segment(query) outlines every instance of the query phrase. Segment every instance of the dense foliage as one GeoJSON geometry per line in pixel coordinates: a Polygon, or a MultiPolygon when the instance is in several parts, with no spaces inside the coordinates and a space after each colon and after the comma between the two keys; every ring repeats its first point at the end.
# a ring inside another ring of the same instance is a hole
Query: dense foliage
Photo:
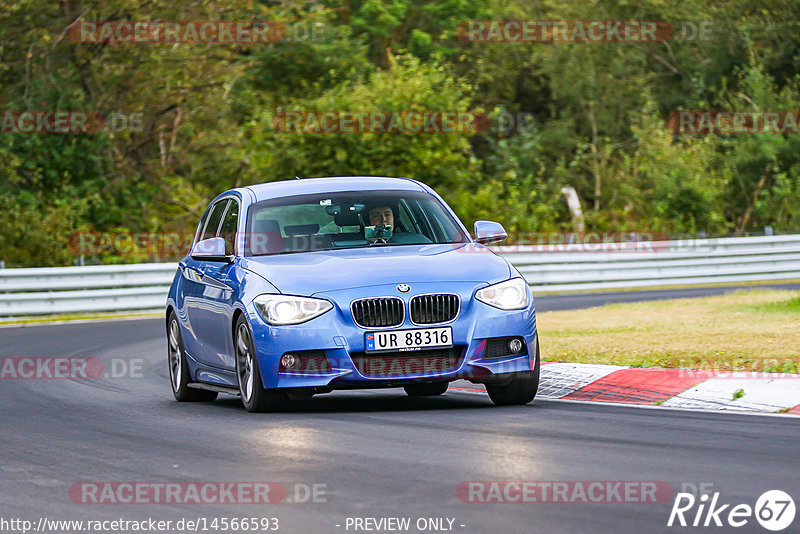
{"type": "MultiPolygon", "coordinates": [[[[800,134],[673,134],[666,119],[676,110],[800,110],[800,3],[792,0],[721,0],[717,2],[649,0],[603,2],[551,0],[327,0],[318,1],[238,0],[178,2],[119,0],[0,0],[0,110],[85,110],[141,116],[141,127],[84,134],[0,133],[0,258],[7,266],[71,264],[76,260],[66,241],[75,232],[190,232],[211,196],[231,187],[295,177],[364,174],[411,176],[437,188],[468,224],[479,217],[499,220],[512,232],[564,232],[577,227],[561,189],[574,186],[582,205],[586,230],[719,235],[757,233],[769,224],[777,233],[800,230],[800,134]],[[286,133],[275,130],[275,116],[286,110],[408,111],[441,110],[486,113],[493,119],[487,131],[448,133],[286,133]],[[78,21],[280,21],[289,39],[273,43],[192,43],[168,44],[77,42],[70,38],[69,26],[78,21]],[[676,32],[667,42],[494,42],[462,40],[464,21],[475,20],[662,20],[671,22],[676,32]]],[[[139,261],[154,258],[141,255],[90,257],[92,261],[139,261]]]]}

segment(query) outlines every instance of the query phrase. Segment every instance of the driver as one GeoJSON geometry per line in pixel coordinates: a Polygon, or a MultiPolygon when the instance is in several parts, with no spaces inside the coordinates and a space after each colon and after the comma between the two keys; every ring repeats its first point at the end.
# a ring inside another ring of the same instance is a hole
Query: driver
{"type": "MultiPolygon", "coordinates": [[[[368,207],[367,216],[367,220],[370,226],[384,225],[390,227],[393,235],[387,241],[388,243],[399,244],[422,244],[431,243],[432,241],[423,235],[418,233],[401,232],[395,224],[397,209],[397,204],[384,201],[380,201],[368,207]]],[[[377,241],[371,239],[370,241],[377,241]]]]}
{"type": "MultiPolygon", "coordinates": [[[[394,213],[394,207],[383,201],[368,207],[366,220],[366,224],[370,226],[385,226],[392,231],[392,238],[396,230],[394,222],[395,218],[394,213]]],[[[372,243],[380,240],[372,238],[366,238],[372,243]]]]}
{"type": "Polygon", "coordinates": [[[368,215],[369,224],[372,226],[379,225],[390,226],[393,232],[395,231],[394,216],[394,211],[392,207],[388,205],[383,205],[379,206],[376,206],[370,209],[368,215]]]}

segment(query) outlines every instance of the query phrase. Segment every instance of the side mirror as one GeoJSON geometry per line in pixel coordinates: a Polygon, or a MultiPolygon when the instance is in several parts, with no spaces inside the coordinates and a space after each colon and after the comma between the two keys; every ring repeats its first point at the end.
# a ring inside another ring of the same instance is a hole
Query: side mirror
{"type": "Polygon", "coordinates": [[[507,233],[501,224],[493,221],[479,220],[474,223],[474,230],[476,238],[476,242],[483,244],[489,244],[502,241],[508,237],[507,233]]]}
{"type": "Polygon", "coordinates": [[[218,237],[212,237],[198,242],[193,248],[191,252],[191,257],[196,260],[201,261],[206,261],[232,263],[234,258],[232,255],[226,255],[225,239],[218,237]]]}

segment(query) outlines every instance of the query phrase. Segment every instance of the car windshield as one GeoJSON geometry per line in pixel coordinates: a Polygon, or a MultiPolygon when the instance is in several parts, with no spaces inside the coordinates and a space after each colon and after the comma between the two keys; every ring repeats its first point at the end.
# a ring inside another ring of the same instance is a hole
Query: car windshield
{"type": "Polygon", "coordinates": [[[252,205],[248,211],[247,252],[254,256],[364,247],[462,243],[470,240],[450,214],[436,198],[424,192],[396,191],[360,191],[313,194],[266,200],[252,205]]]}

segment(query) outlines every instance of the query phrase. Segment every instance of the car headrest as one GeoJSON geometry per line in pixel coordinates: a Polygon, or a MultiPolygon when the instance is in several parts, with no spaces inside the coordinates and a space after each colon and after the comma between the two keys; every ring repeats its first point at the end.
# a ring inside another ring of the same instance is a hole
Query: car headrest
{"type": "Polygon", "coordinates": [[[280,233],[280,229],[278,221],[269,219],[264,219],[262,220],[255,220],[253,228],[254,232],[263,233],[280,233]]]}
{"type": "Polygon", "coordinates": [[[277,220],[265,219],[263,220],[255,220],[253,223],[253,230],[251,238],[251,250],[253,254],[272,254],[284,251],[284,240],[281,234],[279,224],[277,220]]]}
{"type": "Polygon", "coordinates": [[[307,224],[305,225],[299,225],[285,226],[284,231],[286,235],[291,237],[305,235],[309,235],[316,234],[319,230],[319,224],[307,224]]]}

